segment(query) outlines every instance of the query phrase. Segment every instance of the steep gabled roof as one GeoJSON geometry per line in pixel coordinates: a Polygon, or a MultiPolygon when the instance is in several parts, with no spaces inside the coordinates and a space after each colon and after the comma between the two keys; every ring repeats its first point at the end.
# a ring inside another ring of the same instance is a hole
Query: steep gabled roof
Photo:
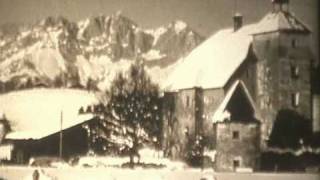
{"type": "Polygon", "coordinates": [[[307,33],[311,32],[309,28],[305,25],[292,14],[289,12],[285,12],[287,11],[279,10],[281,11],[277,11],[269,13],[259,22],[256,25],[255,30],[252,34],[259,34],[271,32],[282,31],[290,31],[307,33]]]}
{"type": "Polygon", "coordinates": [[[248,90],[243,81],[239,80],[236,80],[229,89],[226,94],[223,100],[218,107],[215,112],[212,118],[212,121],[213,123],[222,122],[225,120],[226,116],[230,116],[226,113],[226,109],[228,104],[235,92],[239,86],[244,93],[251,107],[254,111],[255,118],[259,119],[260,114],[256,108],[254,101],[248,90]]]}
{"type": "Polygon", "coordinates": [[[224,86],[232,75],[247,57],[252,40],[252,36],[250,35],[253,31],[255,25],[247,25],[235,32],[231,29],[221,30],[201,44],[190,53],[180,66],[177,67],[169,77],[164,85],[164,89],[170,91],[175,91],[181,89],[186,89],[195,87],[208,88],[219,88],[224,86]]]}

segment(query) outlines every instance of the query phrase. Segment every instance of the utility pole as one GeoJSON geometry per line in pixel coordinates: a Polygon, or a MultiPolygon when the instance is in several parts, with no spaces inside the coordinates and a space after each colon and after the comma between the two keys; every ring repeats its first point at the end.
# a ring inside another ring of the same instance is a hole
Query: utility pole
{"type": "Polygon", "coordinates": [[[63,112],[61,109],[60,120],[60,132],[59,147],[59,155],[60,159],[62,159],[63,149],[63,112]]]}

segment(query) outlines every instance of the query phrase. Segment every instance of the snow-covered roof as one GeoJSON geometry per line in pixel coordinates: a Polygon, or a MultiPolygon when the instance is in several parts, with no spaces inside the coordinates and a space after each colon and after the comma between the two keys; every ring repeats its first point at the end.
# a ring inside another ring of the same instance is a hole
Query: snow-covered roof
{"type": "Polygon", "coordinates": [[[254,101],[247,88],[243,81],[239,80],[236,80],[227,92],[223,100],[216,110],[212,118],[212,121],[213,123],[222,122],[225,120],[228,113],[226,113],[226,108],[230,100],[237,88],[238,87],[239,87],[244,91],[244,95],[245,93],[247,99],[255,113],[254,114],[257,119],[259,119],[259,113],[255,106],[255,105],[254,101]]]}
{"type": "MultiPolygon", "coordinates": [[[[47,123],[49,122],[43,122],[49,125],[47,125],[42,126],[45,128],[37,129],[30,129],[19,131],[14,131],[7,134],[5,138],[8,139],[16,140],[29,139],[34,139],[34,140],[43,138],[58,132],[61,130],[60,125],[60,121],[55,121],[57,122],[53,122],[47,123]]],[[[64,121],[63,122],[62,126],[62,130],[64,130],[72,127],[85,122],[93,119],[95,115],[91,114],[85,114],[83,115],[78,115],[76,118],[72,119],[68,119],[64,121]]]]}
{"type": "Polygon", "coordinates": [[[258,23],[244,26],[235,32],[232,28],[219,31],[197,47],[188,55],[182,63],[168,78],[163,86],[166,91],[174,91],[196,87],[207,88],[220,88],[224,86],[232,75],[246,58],[252,41],[252,35],[257,34],[278,31],[288,30],[298,32],[310,32],[309,28],[300,21],[289,12],[288,12],[282,10],[269,13],[258,23]]]}
{"type": "Polygon", "coordinates": [[[282,11],[277,11],[269,13],[259,22],[256,25],[255,30],[252,34],[258,34],[271,32],[280,31],[291,31],[306,32],[310,32],[309,28],[305,25],[292,14],[292,13],[284,11],[280,10],[282,11]]]}
{"type": "Polygon", "coordinates": [[[194,49],[175,70],[168,78],[164,86],[166,90],[171,91],[196,87],[209,88],[218,88],[224,86],[231,76],[246,58],[252,41],[252,36],[248,35],[253,32],[255,25],[247,25],[235,32],[231,29],[221,30],[194,49]]]}
{"type": "Polygon", "coordinates": [[[66,89],[36,89],[32,90],[26,90],[0,95],[0,111],[4,112],[9,122],[12,131],[6,135],[5,139],[39,139],[50,135],[60,131],[61,113],[62,111],[62,129],[66,129],[82,123],[93,118],[94,115],[90,114],[78,115],[79,107],[85,107],[99,103],[98,97],[94,94],[86,91],[66,89]]]}

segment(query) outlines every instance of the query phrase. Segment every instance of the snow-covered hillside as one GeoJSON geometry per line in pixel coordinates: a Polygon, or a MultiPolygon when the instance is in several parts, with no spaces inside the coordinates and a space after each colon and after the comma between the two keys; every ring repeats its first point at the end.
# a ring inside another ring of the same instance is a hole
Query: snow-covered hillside
{"type": "MultiPolygon", "coordinates": [[[[119,13],[108,16],[101,16],[88,18],[79,22],[72,22],[62,17],[48,17],[33,25],[27,26],[13,26],[9,28],[0,27],[0,89],[3,93],[15,89],[21,89],[38,86],[53,87],[86,87],[89,81],[94,82],[97,87],[102,90],[108,87],[116,72],[125,70],[137,59],[145,61],[146,67],[151,74],[156,74],[165,78],[177,61],[185,56],[203,40],[201,36],[195,32],[185,23],[181,21],[174,21],[168,25],[154,29],[143,30],[135,22],[119,13]]],[[[154,81],[159,83],[159,78],[155,78],[154,81]]]]}

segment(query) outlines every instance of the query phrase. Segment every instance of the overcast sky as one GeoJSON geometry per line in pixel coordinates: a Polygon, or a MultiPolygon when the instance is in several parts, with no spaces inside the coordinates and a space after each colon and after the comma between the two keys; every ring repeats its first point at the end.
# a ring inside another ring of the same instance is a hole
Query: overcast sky
{"type": "MultiPolygon", "coordinates": [[[[100,15],[102,14],[109,15],[119,11],[133,20],[142,27],[149,28],[157,27],[165,25],[174,20],[180,19],[187,22],[188,24],[201,34],[207,36],[213,33],[219,29],[227,27],[232,25],[232,15],[234,11],[234,4],[235,0],[0,0],[0,24],[15,22],[34,22],[49,16],[56,16],[61,15],[71,20],[76,21],[87,17],[100,15]]],[[[307,25],[310,27],[314,34],[318,34],[318,0],[291,0],[290,7],[291,11],[307,25]]],[[[271,0],[238,0],[237,11],[241,12],[244,16],[244,24],[252,23],[260,20],[266,13],[272,9],[271,0]]],[[[313,45],[318,47],[318,35],[316,35],[313,41],[313,45]]]]}

